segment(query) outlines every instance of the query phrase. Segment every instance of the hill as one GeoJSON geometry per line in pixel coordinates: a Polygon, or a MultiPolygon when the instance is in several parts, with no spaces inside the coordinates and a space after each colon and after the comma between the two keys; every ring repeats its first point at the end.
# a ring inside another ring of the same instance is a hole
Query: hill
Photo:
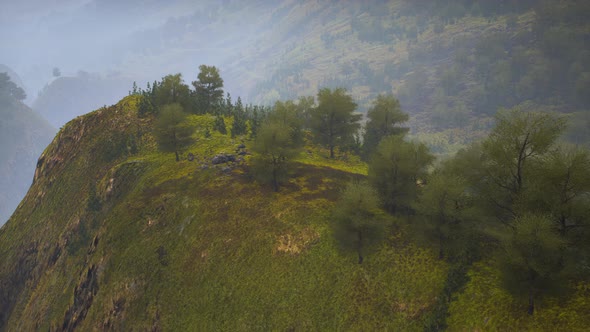
{"type": "Polygon", "coordinates": [[[216,121],[213,115],[188,115],[188,121],[198,129],[193,135],[195,142],[186,150],[195,157],[191,162],[186,153],[177,163],[173,153],[160,152],[152,135],[154,118],[138,116],[139,96],[128,96],[114,106],[99,109],[66,124],[38,160],[33,184],[20,206],[0,233],[0,330],[331,330],[420,330],[440,324],[441,304],[452,298],[449,321],[452,328],[550,330],[566,327],[570,330],[583,330],[588,324],[587,286],[583,282],[568,301],[538,301],[535,317],[528,316],[501,288],[487,259],[473,267],[467,287],[450,297],[447,282],[452,266],[412,240],[403,224],[392,219],[384,241],[358,265],[355,256],[340,253],[333,237],[330,211],[347,182],[366,177],[366,165],[354,157],[348,160],[326,159],[326,151],[309,145],[296,160],[294,174],[278,193],[253,181],[248,154],[245,160],[214,166],[212,158],[221,153],[232,153],[242,142],[249,150],[252,142],[245,136],[235,138],[210,131],[216,121]],[[487,304],[493,307],[464,314],[466,308],[487,304]]]}
{"type": "Polygon", "coordinates": [[[68,122],[40,158],[33,185],[17,211],[0,232],[0,290],[0,326],[7,330],[52,329],[126,329],[131,328],[163,330],[220,329],[321,329],[404,326],[417,330],[426,319],[444,280],[445,266],[426,251],[396,240],[399,231],[394,231],[390,240],[396,245],[385,247],[362,268],[355,263],[355,257],[339,256],[331,237],[326,214],[346,182],[363,175],[362,167],[320,158],[303,158],[297,165],[297,175],[279,194],[252,181],[246,163],[218,168],[209,162],[216,153],[232,151],[237,144],[227,136],[216,133],[205,139],[202,131],[215,120],[213,116],[192,116],[192,121],[201,124],[197,142],[188,150],[195,154],[195,161],[175,162],[173,155],[156,151],[150,132],[151,120],[137,118],[135,97],[128,97],[115,106],[101,109],[68,122]]]}
{"type": "Polygon", "coordinates": [[[26,193],[31,183],[37,159],[40,154],[50,141],[55,132],[48,122],[21,102],[10,96],[4,96],[4,85],[6,81],[2,81],[2,86],[0,94],[0,175],[0,189],[0,226],[8,219],[26,193]]]}

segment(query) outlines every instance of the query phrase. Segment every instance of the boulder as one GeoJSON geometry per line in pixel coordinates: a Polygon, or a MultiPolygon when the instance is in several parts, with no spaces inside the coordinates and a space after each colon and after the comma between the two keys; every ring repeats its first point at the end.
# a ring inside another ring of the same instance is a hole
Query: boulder
{"type": "Polygon", "coordinates": [[[228,154],[218,154],[212,158],[211,162],[215,165],[231,162],[235,162],[236,159],[234,155],[228,154]]]}

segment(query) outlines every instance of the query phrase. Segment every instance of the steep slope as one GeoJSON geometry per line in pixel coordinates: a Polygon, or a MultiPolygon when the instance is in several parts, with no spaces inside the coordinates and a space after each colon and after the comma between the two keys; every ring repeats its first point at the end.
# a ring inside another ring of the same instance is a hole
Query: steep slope
{"type": "Polygon", "coordinates": [[[253,181],[246,161],[220,167],[209,162],[216,153],[233,151],[239,142],[217,133],[206,139],[203,132],[215,122],[213,116],[191,116],[190,121],[199,127],[194,137],[199,139],[190,149],[196,160],[175,162],[173,154],[163,154],[154,149],[150,119],[137,118],[136,97],[127,97],[115,106],[101,109],[68,122],[40,158],[33,185],[17,211],[0,232],[0,330],[128,330],[271,330],[394,329],[419,330],[430,318],[431,310],[443,286],[446,266],[429,253],[403,240],[400,230],[391,229],[387,241],[359,267],[353,255],[339,255],[331,235],[329,211],[342,187],[352,179],[362,177],[367,168],[357,162],[328,161],[311,150],[302,154],[293,179],[278,193],[253,181]]]}
{"type": "Polygon", "coordinates": [[[20,102],[0,100],[0,209],[0,226],[8,219],[26,193],[31,184],[37,159],[40,154],[51,140],[55,131],[45,119],[20,102]]]}

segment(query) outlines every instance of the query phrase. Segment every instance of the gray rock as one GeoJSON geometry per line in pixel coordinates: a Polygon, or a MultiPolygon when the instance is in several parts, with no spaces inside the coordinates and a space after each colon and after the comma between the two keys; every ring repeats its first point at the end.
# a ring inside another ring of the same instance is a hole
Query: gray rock
{"type": "Polygon", "coordinates": [[[219,154],[215,156],[214,156],[211,161],[214,165],[222,164],[230,162],[235,162],[236,159],[234,155],[228,154],[219,154]]]}

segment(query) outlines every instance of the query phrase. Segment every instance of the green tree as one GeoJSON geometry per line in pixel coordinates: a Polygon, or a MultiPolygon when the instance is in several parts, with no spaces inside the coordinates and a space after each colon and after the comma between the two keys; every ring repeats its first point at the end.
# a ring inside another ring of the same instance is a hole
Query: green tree
{"type": "Polygon", "coordinates": [[[212,105],[220,103],[223,97],[223,80],[220,75],[218,69],[214,66],[201,65],[199,68],[198,80],[192,82],[198,102],[203,108],[204,112],[211,113],[212,105]]]}
{"type": "Polygon", "coordinates": [[[565,270],[561,254],[565,244],[564,239],[557,234],[551,221],[546,216],[527,215],[515,219],[513,229],[506,228],[504,234],[498,234],[500,241],[499,262],[505,286],[516,296],[523,296],[528,298],[528,314],[533,315],[535,307],[535,299],[544,292],[550,291],[562,284],[561,279],[565,270]]]}
{"type": "Polygon", "coordinates": [[[311,114],[315,104],[315,98],[312,96],[304,96],[299,98],[297,104],[297,112],[299,117],[302,121],[303,128],[308,129],[310,128],[311,118],[311,114]]]}
{"type": "Polygon", "coordinates": [[[410,128],[404,127],[400,127],[399,125],[408,121],[409,117],[406,113],[402,112],[399,101],[392,95],[379,95],[373,103],[372,107],[367,114],[368,119],[365,128],[365,132],[363,146],[363,154],[366,158],[371,155],[379,143],[384,137],[392,135],[401,135],[408,132],[410,128]]]}
{"type": "Polygon", "coordinates": [[[519,214],[523,190],[533,182],[534,178],[531,174],[532,170],[540,165],[543,156],[549,153],[554,144],[565,128],[565,120],[561,117],[546,113],[526,112],[517,107],[513,109],[500,111],[496,118],[496,125],[488,137],[482,144],[481,167],[475,175],[474,181],[481,197],[487,202],[492,214],[505,223],[509,222],[519,214]]]}
{"type": "Polygon", "coordinates": [[[217,115],[214,123],[213,129],[224,135],[228,134],[227,133],[226,125],[223,116],[219,115],[217,115]]]}
{"type": "Polygon", "coordinates": [[[293,128],[287,123],[279,121],[270,121],[268,120],[263,123],[258,132],[253,148],[255,154],[252,160],[253,169],[255,175],[259,181],[272,184],[274,191],[278,191],[280,182],[284,180],[288,174],[291,159],[300,152],[300,148],[293,140],[293,128]]]}
{"type": "Polygon", "coordinates": [[[296,104],[293,101],[289,100],[284,102],[280,101],[275,102],[273,109],[273,111],[269,113],[267,117],[269,121],[274,122],[278,122],[287,125],[290,129],[292,137],[291,138],[295,146],[301,146],[304,144],[303,137],[303,129],[302,131],[303,120],[300,115],[299,110],[296,104]]]}
{"type": "Polygon", "coordinates": [[[408,212],[418,193],[418,183],[426,178],[427,174],[427,169],[435,159],[423,143],[406,142],[402,136],[390,136],[383,139],[377,147],[376,151],[369,163],[369,168],[368,173],[369,181],[377,191],[382,200],[385,207],[390,213],[394,214],[401,211],[408,212]]]}
{"type": "Polygon", "coordinates": [[[143,93],[142,95],[141,93],[140,100],[138,106],[138,115],[139,117],[143,117],[147,115],[148,114],[154,114],[156,110],[156,108],[152,100],[151,96],[147,93],[143,93]]]}
{"type": "Polygon", "coordinates": [[[180,73],[177,74],[165,76],[160,84],[154,84],[154,103],[159,107],[170,104],[179,104],[183,110],[188,110],[190,103],[190,91],[188,86],[184,82],[180,73]]]}
{"type": "Polygon", "coordinates": [[[379,207],[380,202],[376,192],[368,184],[362,183],[352,183],[347,186],[333,210],[332,215],[333,221],[332,223],[334,235],[340,247],[343,251],[350,251],[355,252],[358,256],[358,263],[363,264],[365,251],[376,244],[382,239],[385,228],[385,219],[382,212],[379,207]]]}
{"type": "Polygon", "coordinates": [[[176,157],[176,161],[179,161],[179,153],[182,149],[191,144],[193,140],[191,136],[196,128],[189,126],[185,123],[186,115],[182,110],[182,106],[178,104],[169,104],[163,106],[155,124],[155,135],[160,149],[166,152],[174,152],[176,157]]]}
{"type": "Polygon", "coordinates": [[[527,210],[532,211],[543,211],[553,222],[560,235],[565,236],[576,236],[572,232],[589,225],[588,220],[590,216],[590,152],[586,149],[573,146],[562,146],[549,152],[532,172],[532,177],[534,181],[526,192],[527,210]]]}
{"type": "Polygon", "coordinates": [[[246,114],[240,97],[238,97],[236,104],[233,108],[233,120],[232,124],[231,137],[234,138],[239,135],[243,135],[247,133],[246,114]]]}
{"type": "Polygon", "coordinates": [[[329,148],[330,152],[330,158],[334,158],[334,147],[344,145],[354,140],[354,134],[359,130],[360,126],[358,122],[362,116],[355,113],[357,105],[350,95],[346,94],[346,90],[342,88],[332,90],[328,88],[323,88],[318,93],[318,107],[311,110],[311,121],[310,126],[316,142],[329,148]]]}
{"type": "Polygon", "coordinates": [[[442,259],[450,253],[457,253],[462,250],[462,246],[467,244],[467,235],[469,216],[469,210],[471,203],[471,198],[468,194],[468,188],[465,179],[461,177],[442,170],[437,170],[434,174],[430,176],[419,197],[414,206],[420,216],[417,220],[421,234],[427,238],[428,242],[435,244],[438,248],[438,253],[439,259],[442,259]]]}

